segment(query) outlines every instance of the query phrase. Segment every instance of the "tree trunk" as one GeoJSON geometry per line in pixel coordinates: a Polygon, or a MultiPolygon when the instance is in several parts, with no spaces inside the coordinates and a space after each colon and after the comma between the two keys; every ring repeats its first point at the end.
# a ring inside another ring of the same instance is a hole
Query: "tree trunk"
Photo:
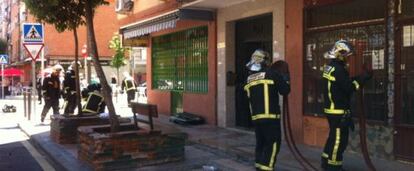
{"type": "Polygon", "coordinates": [[[89,0],[87,0],[85,6],[85,16],[87,28],[87,31],[90,36],[89,37],[89,45],[91,55],[94,62],[94,66],[98,77],[100,81],[105,102],[107,105],[109,113],[111,128],[111,132],[118,132],[119,130],[119,121],[116,115],[109,86],[104,73],[102,69],[102,67],[99,61],[99,57],[97,47],[96,40],[94,32],[93,19],[93,13],[91,3],[89,0]]]}
{"type": "Polygon", "coordinates": [[[78,53],[78,46],[79,46],[78,42],[78,38],[76,26],[73,30],[75,42],[75,69],[74,67],[75,72],[76,92],[76,104],[78,108],[78,116],[82,116],[82,108],[80,99],[80,88],[79,75],[79,71],[78,60],[79,62],[78,53]]]}

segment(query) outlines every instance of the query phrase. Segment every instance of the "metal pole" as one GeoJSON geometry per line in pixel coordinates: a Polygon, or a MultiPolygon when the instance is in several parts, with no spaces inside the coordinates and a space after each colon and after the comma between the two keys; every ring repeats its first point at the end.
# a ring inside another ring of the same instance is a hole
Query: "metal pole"
{"type": "Polygon", "coordinates": [[[28,119],[30,122],[31,118],[31,93],[32,92],[28,91],[28,119]]]}
{"type": "Polygon", "coordinates": [[[2,94],[1,98],[2,97],[3,100],[4,98],[4,86],[2,85],[5,85],[4,74],[4,64],[2,64],[1,67],[2,81],[1,90],[2,94]]]}
{"type": "Polygon", "coordinates": [[[23,95],[24,109],[24,117],[28,116],[27,115],[27,97],[26,99],[27,94],[26,91],[28,90],[24,89],[23,90],[23,95]]]}
{"type": "Polygon", "coordinates": [[[32,100],[28,102],[30,103],[33,103],[33,114],[34,112],[33,118],[35,119],[36,104],[35,97],[34,97],[36,93],[35,94],[36,87],[35,68],[35,64],[36,60],[34,60],[36,59],[32,60],[32,85],[31,96],[34,96],[30,99],[32,100]]]}

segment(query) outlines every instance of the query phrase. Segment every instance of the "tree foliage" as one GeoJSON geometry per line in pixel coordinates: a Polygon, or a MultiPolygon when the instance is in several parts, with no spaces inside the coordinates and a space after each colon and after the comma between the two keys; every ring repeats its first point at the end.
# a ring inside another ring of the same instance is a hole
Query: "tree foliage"
{"type": "Polygon", "coordinates": [[[114,35],[116,36],[113,36],[109,43],[109,48],[114,50],[115,52],[115,53],[111,62],[111,66],[118,69],[123,66],[126,65],[125,60],[125,50],[126,50],[122,45],[120,40],[120,36],[118,35],[114,35]]]}

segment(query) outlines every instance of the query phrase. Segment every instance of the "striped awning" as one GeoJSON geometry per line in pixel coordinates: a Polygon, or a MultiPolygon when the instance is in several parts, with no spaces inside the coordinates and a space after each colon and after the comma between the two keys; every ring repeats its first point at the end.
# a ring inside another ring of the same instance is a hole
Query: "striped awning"
{"type": "Polygon", "coordinates": [[[153,32],[157,32],[163,30],[176,27],[177,21],[181,19],[198,20],[212,21],[214,16],[212,12],[205,10],[183,9],[179,9],[172,11],[150,18],[146,19],[124,26],[122,26],[120,31],[123,35],[124,39],[129,39],[142,36],[149,34],[153,32]]]}
{"type": "Polygon", "coordinates": [[[150,33],[159,31],[171,28],[175,28],[177,20],[179,19],[177,12],[179,11],[172,13],[149,21],[138,24],[126,29],[123,31],[123,35],[125,39],[131,39],[129,38],[139,37],[150,33]]]}

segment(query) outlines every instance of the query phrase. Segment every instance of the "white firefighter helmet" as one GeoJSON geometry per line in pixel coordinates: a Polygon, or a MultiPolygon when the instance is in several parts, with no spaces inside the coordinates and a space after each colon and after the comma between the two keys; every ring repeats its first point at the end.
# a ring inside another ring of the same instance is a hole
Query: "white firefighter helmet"
{"type": "Polygon", "coordinates": [[[267,65],[269,61],[269,54],[265,51],[260,49],[256,49],[258,50],[255,50],[251,57],[251,59],[246,65],[247,68],[251,71],[259,71],[264,67],[266,67],[263,65],[267,65]]]}
{"type": "Polygon", "coordinates": [[[353,47],[348,41],[344,40],[340,40],[336,42],[335,42],[334,46],[327,52],[324,54],[325,58],[330,59],[336,59],[345,60],[345,58],[353,54],[354,52],[353,47]]]}

